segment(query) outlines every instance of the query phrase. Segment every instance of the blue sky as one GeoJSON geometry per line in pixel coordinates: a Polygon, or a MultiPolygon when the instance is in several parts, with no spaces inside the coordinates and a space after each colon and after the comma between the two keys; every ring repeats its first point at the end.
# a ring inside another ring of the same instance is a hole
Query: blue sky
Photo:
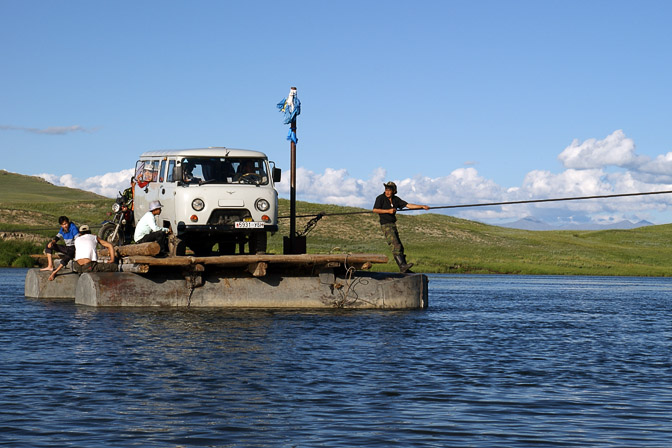
{"type": "MultiPolygon", "coordinates": [[[[137,156],[145,150],[213,146],[256,149],[266,152],[289,176],[287,129],[275,106],[296,85],[303,108],[298,123],[298,198],[307,201],[370,207],[386,179],[399,182],[401,197],[410,202],[437,205],[667,190],[672,190],[672,127],[668,125],[671,92],[672,3],[661,1],[481,1],[353,2],[299,1],[291,2],[165,1],[65,2],[0,0],[0,43],[3,63],[0,72],[0,169],[42,176],[57,184],[88,189],[111,196],[126,183],[137,156]]],[[[650,197],[450,211],[457,216],[498,224],[529,216],[554,224],[646,219],[659,224],[671,221],[672,199],[669,194],[650,197]]],[[[278,189],[287,197],[286,181],[278,189]]]]}

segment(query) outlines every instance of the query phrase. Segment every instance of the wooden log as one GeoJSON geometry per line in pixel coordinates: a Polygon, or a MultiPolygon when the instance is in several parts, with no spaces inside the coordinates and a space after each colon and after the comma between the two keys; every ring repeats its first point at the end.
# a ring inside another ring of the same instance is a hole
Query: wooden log
{"type": "MultiPolygon", "coordinates": [[[[150,243],[132,244],[120,246],[115,246],[115,252],[118,257],[137,256],[154,256],[160,253],[160,247],[158,243],[154,242],[148,242],[150,243]]],[[[37,263],[43,264],[46,263],[47,258],[47,254],[32,254],[31,257],[35,259],[37,263]]],[[[99,257],[105,258],[109,258],[108,250],[104,248],[97,251],[99,257]]],[[[55,252],[51,255],[54,260],[61,258],[61,254],[55,252]]]]}
{"type": "Polygon", "coordinates": [[[388,260],[387,256],[379,254],[313,254],[283,255],[264,254],[260,255],[236,255],[201,257],[184,256],[176,257],[157,258],[146,256],[130,256],[124,259],[124,262],[132,263],[147,264],[154,266],[186,266],[198,263],[210,265],[247,267],[252,264],[262,262],[270,264],[308,265],[331,266],[361,266],[367,263],[386,263],[388,260]]]}
{"type": "MultiPolygon", "coordinates": [[[[151,242],[147,243],[133,244],[119,246],[115,246],[115,252],[118,257],[134,256],[154,256],[160,253],[160,245],[156,242],[151,242]]],[[[99,255],[104,256],[108,255],[107,249],[102,249],[98,251],[99,255]]]]}
{"type": "Polygon", "coordinates": [[[149,256],[130,256],[122,258],[124,263],[134,264],[144,264],[152,266],[189,266],[197,263],[194,257],[183,256],[179,257],[175,257],[157,258],[149,256]]]}
{"type": "Polygon", "coordinates": [[[387,263],[389,257],[379,254],[302,254],[296,255],[264,254],[262,255],[236,255],[204,257],[193,257],[200,262],[207,264],[234,265],[245,265],[250,263],[262,261],[273,264],[315,264],[326,265],[330,263],[344,264],[371,263],[387,263]]]}
{"type": "Polygon", "coordinates": [[[264,262],[257,262],[249,265],[248,264],[247,271],[249,272],[255,277],[262,277],[266,275],[268,263],[264,262]]]}
{"type": "Polygon", "coordinates": [[[122,263],[120,266],[120,271],[122,272],[141,273],[145,273],[149,272],[149,265],[145,264],[126,263],[122,263]]]}

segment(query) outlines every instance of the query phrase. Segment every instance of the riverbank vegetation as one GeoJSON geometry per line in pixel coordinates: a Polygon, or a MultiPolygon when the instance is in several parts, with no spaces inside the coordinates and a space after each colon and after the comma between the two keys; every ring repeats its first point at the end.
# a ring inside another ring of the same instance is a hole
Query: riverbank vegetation
{"type": "MultiPolygon", "coordinates": [[[[651,226],[627,230],[578,231],[530,231],[498,227],[429,212],[404,212],[398,214],[398,226],[406,251],[408,261],[415,263],[415,271],[431,273],[453,273],[569,275],[664,276],[672,276],[672,225],[651,226]]],[[[374,265],[374,271],[393,271],[397,270],[380,229],[377,216],[371,213],[323,217],[308,235],[308,252],[372,252],[387,254],[391,262],[384,265],[374,265]]],[[[362,211],[362,209],[299,202],[297,206],[297,215],[362,211]]],[[[288,235],[289,220],[285,219],[281,221],[281,231],[271,239],[275,251],[282,252],[282,235],[288,235]]],[[[289,202],[282,201],[280,216],[289,216],[289,202]]],[[[297,222],[297,230],[302,231],[310,218],[299,218],[297,222]]]]}
{"type": "MultiPolygon", "coordinates": [[[[628,230],[582,231],[526,231],[493,226],[429,212],[404,212],[398,214],[400,235],[405,246],[408,260],[416,264],[414,271],[432,273],[487,273],[565,275],[668,276],[672,276],[672,225],[651,226],[628,230]]],[[[24,256],[30,253],[41,253],[47,240],[58,231],[57,217],[64,214],[79,224],[88,224],[95,229],[108,215],[114,200],[83,191],[54,186],[34,177],[17,175],[0,171],[0,266],[22,265],[30,261],[24,256]]],[[[390,262],[372,267],[377,271],[397,271],[381,232],[377,216],[372,213],[325,216],[307,235],[307,250],[312,253],[380,253],[388,255],[390,262]]],[[[297,215],[316,215],[321,212],[329,214],[368,211],[357,208],[297,202],[297,215]]],[[[280,231],[269,239],[269,253],[283,253],[283,239],[289,232],[289,219],[280,219],[280,231]]],[[[289,217],[289,201],[280,199],[280,217],[289,217]]],[[[297,231],[302,232],[312,216],[297,219],[297,231]]]]}

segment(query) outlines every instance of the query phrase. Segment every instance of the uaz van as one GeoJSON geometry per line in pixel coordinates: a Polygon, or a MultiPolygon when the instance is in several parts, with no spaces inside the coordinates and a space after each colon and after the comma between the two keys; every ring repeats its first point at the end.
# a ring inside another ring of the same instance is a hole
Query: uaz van
{"type": "Polygon", "coordinates": [[[266,252],[267,232],[275,232],[278,228],[278,195],[273,183],[279,182],[281,173],[263,152],[215,147],[213,148],[155,151],[145,152],[140,156],[135,168],[134,207],[135,225],[148,210],[150,201],[159,200],[163,206],[157,221],[160,226],[171,228],[180,241],[177,250],[178,255],[184,254],[187,246],[197,255],[210,255],[217,244],[219,254],[234,254],[239,247],[239,253],[245,253],[244,248],[247,243],[250,254],[266,252]]]}

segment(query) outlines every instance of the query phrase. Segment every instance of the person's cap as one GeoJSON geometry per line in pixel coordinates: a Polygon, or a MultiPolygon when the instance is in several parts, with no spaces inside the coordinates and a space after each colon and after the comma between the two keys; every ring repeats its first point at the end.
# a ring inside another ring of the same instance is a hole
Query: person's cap
{"type": "Polygon", "coordinates": [[[149,211],[153,211],[157,209],[161,209],[162,207],[162,205],[159,200],[150,202],[149,207],[149,211]]]}
{"type": "Polygon", "coordinates": [[[82,233],[88,231],[90,231],[90,229],[88,225],[81,225],[79,229],[79,232],[82,233]]]}
{"type": "Polygon", "coordinates": [[[384,184],[385,189],[390,189],[394,191],[395,192],[397,191],[397,187],[395,183],[391,181],[388,182],[384,184]]]}

